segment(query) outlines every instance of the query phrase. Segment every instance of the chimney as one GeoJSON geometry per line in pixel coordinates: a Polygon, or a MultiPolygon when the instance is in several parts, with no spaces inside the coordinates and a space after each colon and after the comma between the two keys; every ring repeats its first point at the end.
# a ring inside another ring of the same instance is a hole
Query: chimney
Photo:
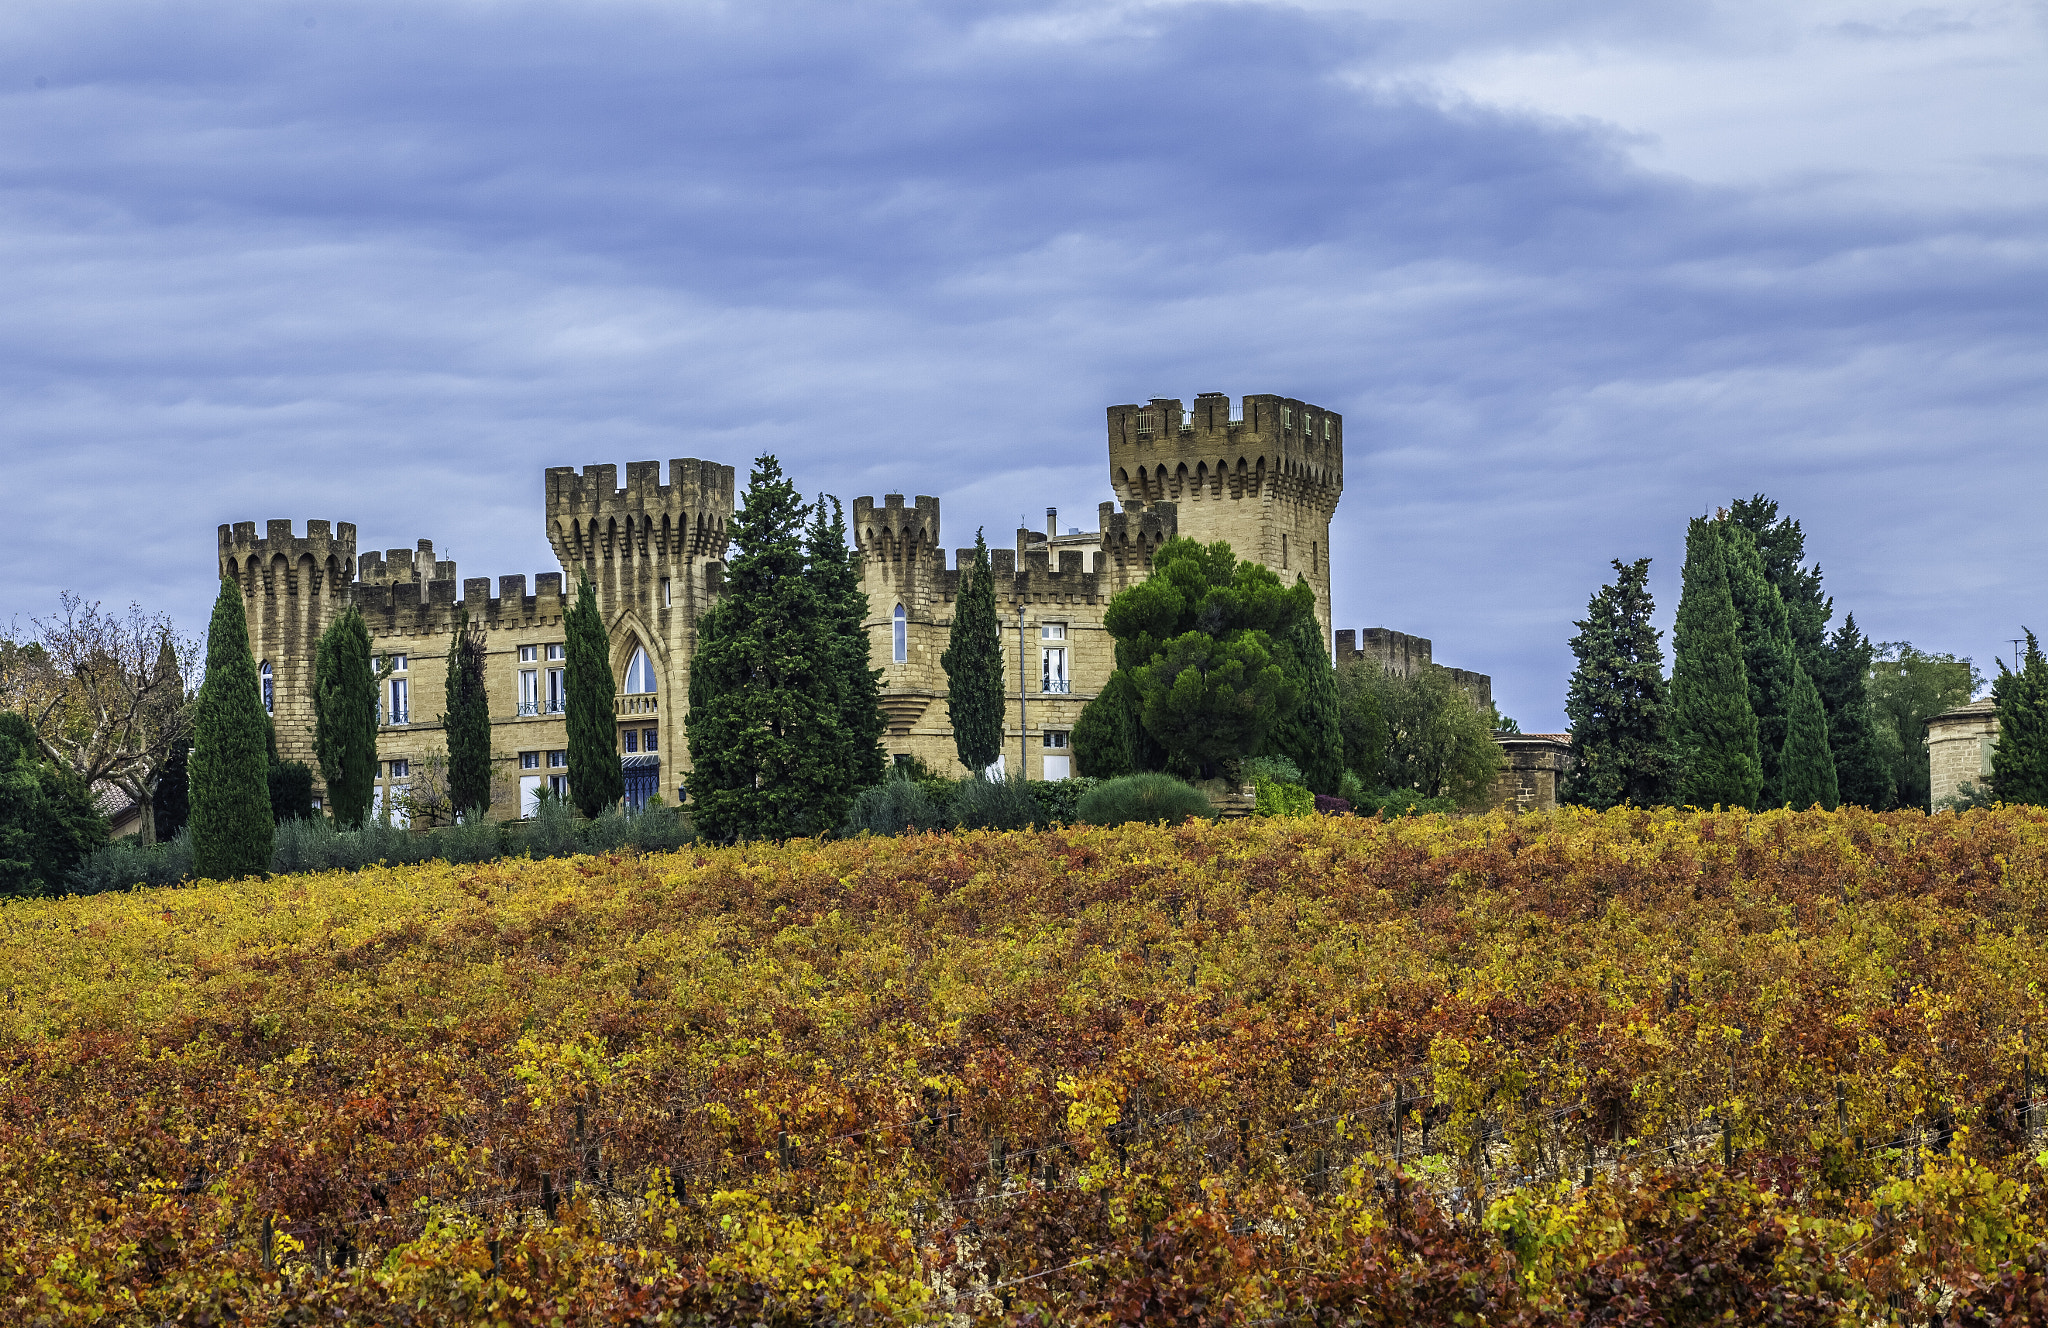
{"type": "Polygon", "coordinates": [[[1049,539],[1058,536],[1057,508],[1049,505],[1046,510],[1046,530],[1049,539]]]}

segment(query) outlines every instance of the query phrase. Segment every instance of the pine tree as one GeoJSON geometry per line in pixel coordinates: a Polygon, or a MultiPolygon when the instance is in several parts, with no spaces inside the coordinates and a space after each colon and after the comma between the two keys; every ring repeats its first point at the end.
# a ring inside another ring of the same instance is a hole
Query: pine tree
{"type": "Polygon", "coordinates": [[[1817,688],[1802,668],[1795,668],[1792,702],[1779,768],[1781,773],[1780,803],[1801,811],[1816,805],[1831,811],[1839,805],[1838,781],[1829,740],[1824,704],[1817,688]]]}
{"type": "Polygon", "coordinates": [[[1572,732],[1573,766],[1564,791],[1564,802],[1604,809],[1624,803],[1641,806],[1668,803],[1674,791],[1674,766],[1669,733],[1669,699],[1658,632],[1650,623],[1655,606],[1648,589],[1649,557],[1628,564],[1612,560],[1617,579],[1591,597],[1587,618],[1574,624],[1581,630],[1569,643],[1578,661],[1569,684],[1566,707],[1572,732]]]}
{"type": "Polygon", "coordinates": [[[451,813],[465,821],[480,819],[487,813],[491,796],[491,729],[485,679],[486,642],[481,624],[471,627],[466,607],[459,610],[448,657],[443,721],[448,753],[448,788],[451,813]]]}
{"type": "Polygon", "coordinates": [[[2018,672],[2007,669],[2001,659],[2000,674],[1993,687],[1999,730],[1993,757],[1992,785],[1997,799],[2009,803],[2048,805],[2048,666],[2034,633],[2027,629],[2024,662],[2018,672]]]}
{"type": "Polygon", "coordinates": [[[1873,724],[1867,686],[1873,655],[1872,643],[1859,631],[1852,613],[1827,641],[1812,676],[1827,712],[1828,733],[1837,774],[1840,803],[1882,811],[1895,806],[1895,792],[1891,770],[1873,724]]]}
{"type": "Polygon", "coordinates": [[[831,761],[838,778],[833,794],[821,803],[816,813],[827,826],[838,827],[858,790],[881,783],[886,774],[886,756],[881,742],[888,721],[880,706],[880,669],[869,668],[871,640],[865,625],[869,610],[868,596],[861,586],[857,557],[849,542],[841,504],[833,497],[828,521],[825,495],[812,508],[812,521],[806,533],[807,574],[813,581],[822,619],[816,642],[821,659],[816,677],[829,692],[842,745],[831,761]]]}
{"type": "Polygon", "coordinates": [[[1005,711],[1001,641],[988,550],[982,532],[978,529],[973,562],[962,574],[948,646],[940,661],[948,679],[947,707],[959,758],[969,771],[977,774],[996,761],[1002,751],[1005,711]]]}
{"type": "Polygon", "coordinates": [[[1761,785],[1757,722],[1751,707],[1735,607],[1729,589],[1722,521],[1695,517],[1689,528],[1681,596],[1674,632],[1674,665],[1670,693],[1672,746],[1678,765],[1677,794],[1682,803],[1693,806],[1757,806],[1761,785]]]}
{"type": "Polygon", "coordinates": [[[316,753],[325,787],[327,811],[339,828],[354,828],[363,824],[372,805],[377,767],[377,681],[371,660],[371,639],[361,612],[352,604],[327,628],[316,645],[314,696],[316,753]]]}
{"type": "Polygon", "coordinates": [[[1779,806],[1784,800],[1779,762],[1785,743],[1799,660],[1783,599],[1766,574],[1762,556],[1750,531],[1732,521],[1719,521],[1730,592],[1737,613],[1751,708],[1757,723],[1762,785],[1757,806],[1779,806]]]}
{"type": "Polygon", "coordinates": [[[275,827],[269,802],[267,737],[270,725],[263,706],[240,590],[231,580],[223,579],[209,628],[206,671],[195,706],[193,726],[194,747],[189,759],[193,872],[196,878],[226,880],[265,873],[270,865],[275,827]]]}
{"type": "Polygon", "coordinates": [[[1831,619],[1833,603],[1822,591],[1822,573],[1818,565],[1804,566],[1804,533],[1798,520],[1778,517],[1779,504],[1760,493],[1747,500],[1734,500],[1729,509],[1729,520],[1752,533],[1767,581],[1778,590],[1786,611],[1789,631],[1799,663],[1811,672],[1825,647],[1826,623],[1831,619]]]}
{"type": "Polygon", "coordinates": [[[1274,653],[1286,673],[1299,689],[1299,701],[1274,727],[1265,750],[1289,757],[1301,771],[1306,786],[1317,793],[1336,797],[1345,767],[1341,708],[1335,675],[1321,627],[1312,612],[1301,616],[1275,636],[1274,653]]]}
{"type": "Polygon", "coordinates": [[[854,745],[843,728],[845,698],[823,675],[847,661],[847,653],[831,638],[836,628],[804,559],[806,509],[773,456],[764,455],[756,461],[742,505],[728,528],[733,550],[710,634],[700,632],[696,666],[705,672],[687,723],[692,768],[686,779],[700,835],[719,843],[813,835],[836,829],[847,805],[849,778],[845,763],[854,745]]]}
{"type": "Polygon", "coordinates": [[[589,577],[579,577],[576,601],[564,619],[565,723],[567,731],[570,798],[586,817],[594,817],[620,802],[624,793],[623,770],[617,748],[614,679],[609,660],[609,638],[589,577]]]}

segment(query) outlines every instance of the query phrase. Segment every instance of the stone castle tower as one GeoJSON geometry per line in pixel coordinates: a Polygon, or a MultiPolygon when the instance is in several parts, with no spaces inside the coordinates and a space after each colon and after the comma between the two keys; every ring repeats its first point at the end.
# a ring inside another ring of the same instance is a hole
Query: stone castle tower
{"type": "Polygon", "coordinates": [[[494,769],[492,815],[521,816],[542,787],[566,788],[566,730],[562,712],[563,622],[578,578],[590,578],[611,639],[619,743],[631,797],[678,799],[687,750],[682,737],[697,619],[716,599],[735,494],[733,467],[683,458],[669,462],[669,484],[660,484],[660,462],[630,462],[622,488],[614,465],[550,468],[544,475],[547,534],[563,570],[536,574],[532,594],[521,576],[459,580],[455,562],[437,557],[432,542],[357,555],[354,524],[308,521],[305,536],[294,535],[290,520],[271,520],[261,540],[251,522],[218,528],[218,571],[240,587],[281,758],[318,767],[313,744],[313,663],[317,639],[349,604],[362,611],[385,674],[379,681],[379,806],[417,788],[422,773],[446,747],[442,726],[447,652],[460,613],[484,630],[494,769]]]}
{"type": "Polygon", "coordinates": [[[1316,591],[1316,613],[1327,642],[1331,625],[1329,530],[1343,487],[1343,432],[1341,415],[1299,400],[1271,395],[1246,395],[1235,413],[1226,394],[1202,393],[1189,410],[1177,398],[1108,407],[1109,470],[1113,488],[1126,503],[1174,502],[1178,507],[1180,534],[1204,542],[1227,541],[1239,558],[1263,563],[1290,585],[1300,576],[1316,591]]]}

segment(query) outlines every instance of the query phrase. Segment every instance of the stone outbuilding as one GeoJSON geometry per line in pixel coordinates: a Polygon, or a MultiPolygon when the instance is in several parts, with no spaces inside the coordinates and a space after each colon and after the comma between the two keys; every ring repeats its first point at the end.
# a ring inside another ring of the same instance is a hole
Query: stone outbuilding
{"type": "Polygon", "coordinates": [[[1571,764],[1571,733],[1526,734],[1498,732],[1494,736],[1508,761],[1497,780],[1491,806],[1519,811],[1551,811],[1558,807],[1561,787],[1571,764]]]}
{"type": "Polygon", "coordinates": [[[1930,786],[1930,806],[1937,809],[1959,793],[1961,784],[1970,783],[1981,790],[1992,773],[1992,759],[1999,733],[1995,702],[1987,697],[1935,716],[1926,721],[1926,739],[1929,756],[1930,786]]]}

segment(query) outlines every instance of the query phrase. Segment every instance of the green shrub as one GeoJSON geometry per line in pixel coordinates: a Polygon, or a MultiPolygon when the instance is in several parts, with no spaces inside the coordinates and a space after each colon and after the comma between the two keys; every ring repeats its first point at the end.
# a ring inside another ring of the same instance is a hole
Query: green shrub
{"type": "Polygon", "coordinates": [[[492,860],[503,855],[504,847],[502,827],[497,823],[481,817],[434,830],[425,836],[429,856],[455,864],[474,863],[492,860]]]}
{"type": "Polygon", "coordinates": [[[1364,783],[1355,772],[1346,770],[1340,780],[1339,796],[1351,803],[1354,808],[1362,809],[1369,814],[1372,809],[1372,796],[1364,783]]]}
{"type": "Polygon", "coordinates": [[[628,840],[638,852],[667,852],[679,849],[695,842],[694,826],[691,818],[684,807],[666,805],[657,801],[651,803],[630,817],[628,840]]]}
{"type": "Polygon", "coordinates": [[[85,895],[143,887],[160,887],[181,884],[190,878],[192,851],[189,829],[181,829],[174,839],[154,845],[142,845],[132,838],[115,839],[85,858],[65,878],[63,889],[68,893],[85,895]]]}
{"type": "Polygon", "coordinates": [[[340,854],[340,835],[335,829],[332,821],[323,816],[289,819],[279,823],[274,836],[271,870],[275,873],[315,872],[330,869],[340,854]]]}
{"type": "Polygon", "coordinates": [[[537,859],[573,856],[583,850],[574,809],[566,800],[544,792],[537,800],[534,815],[523,823],[519,844],[527,854],[537,859]]]}
{"type": "Polygon", "coordinates": [[[955,784],[948,809],[954,824],[963,829],[1019,830],[1033,825],[1040,815],[1039,805],[1027,781],[1017,778],[994,780],[978,776],[971,776],[955,784]]]}
{"type": "Polygon", "coordinates": [[[1315,812],[1314,793],[1300,784],[1276,781],[1261,774],[1254,779],[1256,798],[1254,811],[1256,815],[1294,817],[1311,815],[1315,812]]]}
{"type": "Polygon", "coordinates": [[[1041,825],[1072,824],[1079,822],[1079,804],[1084,795],[1098,784],[1098,780],[1082,776],[1055,781],[1040,781],[1031,783],[1029,787],[1038,807],[1037,823],[1041,825]]]}
{"type": "Polygon", "coordinates": [[[1401,788],[1366,797],[1364,801],[1353,805],[1358,814],[1369,815],[1376,811],[1388,817],[1456,812],[1458,808],[1457,800],[1449,796],[1429,798],[1412,788],[1401,788]]]}
{"type": "Polygon", "coordinates": [[[1302,772],[1293,760],[1284,755],[1275,754],[1247,758],[1237,764],[1239,783],[1256,783],[1262,780],[1283,784],[1301,785],[1305,783],[1302,772]]]}
{"type": "Polygon", "coordinates": [[[1156,772],[1121,777],[1105,781],[1082,795],[1077,808],[1078,820],[1091,825],[1115,825],[1133,821],[1177,823],[1194,816],[1207,817],[1213,813],[1210,802],[1200,790],[1171,775],[1156,772]]]}
{"type": "Polygon", "coordinates": [[[952,823],[921,781],[894,778],[862,790],[855,798],[841,832],[848,837],[864,832],[880,835],[897,835],[912,829],[925,830],[946,828],[952,823]]]}

